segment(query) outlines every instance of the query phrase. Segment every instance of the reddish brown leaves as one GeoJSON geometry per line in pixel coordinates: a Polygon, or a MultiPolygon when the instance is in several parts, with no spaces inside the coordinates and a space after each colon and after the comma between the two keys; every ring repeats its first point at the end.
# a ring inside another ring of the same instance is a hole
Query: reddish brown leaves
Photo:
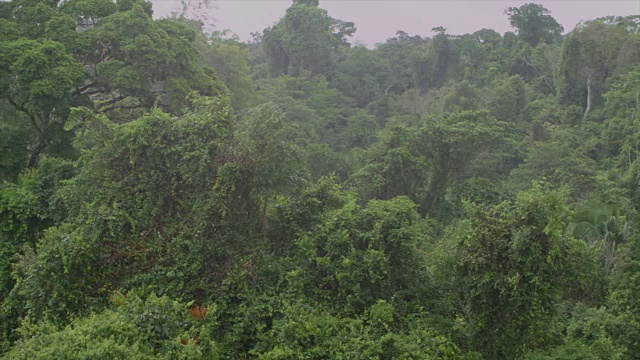
{"type": "Polygon", "coordinates": [[[189,315],[194,318],[202,320],[203,319],[204,319],[209,309],[205,307],[201,307],[197,305],[194,305],[193,307],[189,309],[189,315]]]}

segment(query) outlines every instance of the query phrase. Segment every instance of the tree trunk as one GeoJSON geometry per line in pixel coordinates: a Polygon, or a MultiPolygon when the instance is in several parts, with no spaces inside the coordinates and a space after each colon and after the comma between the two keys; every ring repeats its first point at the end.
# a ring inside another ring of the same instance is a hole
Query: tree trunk
{"type": "Polygon", "coordinates": [[[432,214],[440,204],[445,192],[451,170],[450,148],[449,145],[444,145],[444,149],[441,149],[437,163],[438,167],[430,184],[428,190],[425,203],[425,211],[432,214]]]}
{"type": "Polygon", "coordinates": [[[592,104],[592,96],[591,81],[591,77],[589,77],[587,81],[587,103],[585,111],[582,120],[583,125],[586,121],[590,112],[592,104]]]}
{"type": "Polygon", "coordinates": [[[36,117],[32,115],[28,115],[29,119],[33,126],[36,130],[39,136],[36,144],[30,152],[27,165],[28,168],[33,168],[37,164],[40,154],[50,145],[46,137],[44,128],[48,126],[49,121],[49,117],[45,116],[44,118],[40,117],[42,126],[39,125],[36,117]]]}
{"type": "Polygon", "coordinates": [[[265,237],[266,235],[267,224],[268,206],[268,196],[265,196],[265,197],[262,210],[261,219],[261,226],[260,224],[261,232],[260,236],[265,237]]]}
{"type": "Polygon", "coordinates": [[[39,138],[39,140],[35,147],[31,150],[29,156],[27,166],[27,168],[33,168],[38,163],[39,157],[43,150],[44,150],[48,147],[48,143],[42,138],[39,138]]]}

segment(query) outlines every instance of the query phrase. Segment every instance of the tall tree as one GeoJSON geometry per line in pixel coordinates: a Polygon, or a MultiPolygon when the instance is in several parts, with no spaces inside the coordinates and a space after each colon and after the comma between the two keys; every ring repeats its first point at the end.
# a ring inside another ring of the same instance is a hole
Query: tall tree
{"type": "Polygon", "coordinates": [[[246,45],[238,41],[237,36],[230,36],[225,32],[215,32],[210,35],[206,44],[201,51],[202,61],[216,70],[216,74],[223,83],[228,87],[231,94],[231,103],[235,110],[245,109],[257,104],[260,100],[260,96],[256,91],[256,86],[251,78],[251,66],[246,45]]]}
{"type": "Polygon", "coordinates": [[[69,145],[68,135],[61,131],[71,106],[85,105],[123,121],[136,109],[149,109],[154,103],[174,113],[179,112],[184,105],[184,98],[190,91],[197,91],[205,95],[215,95],[226,91],[224,85],[217,80],[212,69],[201,65],[198,50],[195,43],[199,29],[184,21],[173,19],[153,20],[151,3],[141,0],[87,2],[79,0],[72,0],[57,6],[58,2],[15,0],[10,3],[13,10],[10,17],[1,21],[0,31],[3,36],[0,46],[0,95],[30,122],[36,135],[30,145],[29,167],[35,165],[41,152],[69,145]]]}
{"type": "Polygon", "coordinates": [[[438,213],[446,198],[447,189],[451,186],[453,181],[462,179],[471,162],[485,151],[495,151],[504,142],[504,124],[498,121],[486,111],[464,111],[456,113],[447,114],[439,121],[433,118],[427,120],[425,126],[421,129],[423,138],[428,143],[427,147],[430,151],[431,173],[428,179],[425,196],[421,203],[423,210],[434,215],[443,215],[438,213]]]}
{"type": "Polygon", "coordinates": [[[504,13],[508,15],[511,25],[517,29],[517,35],[519,39],[533,46],[537,46],[542,41],[550,44],[559,40],[561,35],[564,30],[562,26],[550,15],[550,11],[541,5],[530,3],[517,7],[509,7],[504,13]]]}
{"type": "MultiPolygon", "coordinates": [[[[388,65],[389,81],[384,90],[385,94],[397,93],[401,93],[413,87],[416,82],[416,78],[421,78],[416,75],[416,65],[421,60],[427,56],[426,44],[428,40],[418,36],[409,36],[406,32],[398,31],[395,37],[388,39],[384,44],[380,44],[376,50],[388,65]]],[[[427,73],[429,71],[427,63],[427,73]]]]}
{"type": "Polygon", "coordinates": [[[0,42],[0,96],[18,111],[23,113],[30,123],[36,135],[31,145],[27,166],[32,167],[37,163],[39,155],[56,140],[54,133],[61,128],[68,114],[68,109],[73,99],[73,89],[81,84],[86,72],[82,65],[66,52],[65,47],[60,43],[48,40],[41,42],[23,39],[11,42],[0,42]]]}
{"type": "Polygon", "coordinates": [[[382,57],[379,51],[367,49],[365,46],[354,46],[344,53],[344,59],[336,67],[335,72],[335,76],[332,77],[331,82],[341,93],[355,100],[359,107],[364,107],[381,95],[388,89],[391,78],[389,71],[389,65],[382,57]]]}
{"type": "Polygon", "coordinates": [[[582,105],[584,109],[583,122],[587,120],[591,110],[601,102],[601,96],[606,90],[606,80],[614,74],[621,46],[625,43],[628,33],[624,28],[607,24],[599,20],[595,20],[583,24],[568,35],[563,45],[562,56],[560,86],[559,94],[564,101],[582,105]]]}
{"type": "Polygon", "coordinates": [[[278,24],[264,31],[263,43],[270,67],[271,77],[287,74],[298,76],[306,71],[312,74],[330,74],[332,69],[336,50],[342,45],[346,45],[346,37],[352,35],[355,29],[352,23],[335,20],[328,16],[327,11],[319,8],[318,1],[296,1],[287,10],[285,15],[278,24]]]}

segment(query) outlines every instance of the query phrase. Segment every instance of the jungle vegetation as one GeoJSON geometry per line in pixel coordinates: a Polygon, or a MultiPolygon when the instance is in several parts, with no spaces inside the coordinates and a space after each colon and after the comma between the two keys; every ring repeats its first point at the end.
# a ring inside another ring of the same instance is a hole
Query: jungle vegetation
{"type": "Polygon", "coordinates": [[[561,359],[640,359],[640,136],[640,17],[599,17],[566,32],[545,7],[533,3],[505,10],[514,31],[501,34],[488,28],[457,36],[438,26],[428,38],[401,32],[372,48],[350,43],[357,24],[331,17],[316,0],[294,0],[279,22],[244,42],[227,31],[205,31],[201,22],[183,15],[154,19],[152,3],[142,0],[13,0],[0,3],[0,356],[9,359],[561,359]]]}

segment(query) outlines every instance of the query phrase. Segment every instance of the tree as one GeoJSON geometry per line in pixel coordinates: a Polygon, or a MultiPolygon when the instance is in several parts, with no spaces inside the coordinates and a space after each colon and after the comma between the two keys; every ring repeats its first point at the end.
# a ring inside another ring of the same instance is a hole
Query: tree
{"type": "Polygon", "coordinates": [[[611,324],[614,326],[600,326],[614,339],[617,344],[625,346],[629,350],[630,358],[637,358],[637,353],[640,348],[639,344],[635,340],[640,332],[640,303],[635,295],[640,288],[640,279],[638,276],[638,269],[640,265],[640,242],[636,233],[630,238],[628,243],[621,246],[619,260],[618,264],[613,268],[609,296],[607,303],[611,311],[612,315],[618,319],[618,324],[611,324]]]}
{"type": "Polygon", "coordinates": [[[589,147],[584,142],[584,138],[563,128],[557,128],[549,124],[541,126],[547,133],[548,139],[531,148],[526,155],[525,162],[511,172],[511,183],[515,185],[516,189],[523,190],[529,187],[532,181],[545,179],[556,186],[563,186],[568,191],[571,198],[577,201],[586,199],[597,189],[596,173],[596,161],[588,155],[589,147]]]}
{"type": "Polygon", "coordinates": [[[587,120],[592,108],[600,103],[602,94],[606,91],[606,80],[613,74],[617,64],[617,60],[620,49],[628,34],[625,29],[607,24],[596,20],[584,24],[573,31],[566,39],[563,45],[562,60],[560,69],[561,77],[559,95],[564,102],[579,104],[584,107],[583,123],[587,120]]]}
{"type": "Polygon", "coordinates": [[[284,118],[283,113],[271,104],[265,104],[252,109],[244,116],[238,125],[235,138],[236,151],[251,161],[247,169],[250,173],[253,195],[261,207],[261,228],[263,232],[266,227],[267,215],[270,205],[276,195],[294,191],[300,185],[302,178],[301,158],[295,154],[301,151],[295,144],[292,131],[290,131],[291,124],[287,124],[284,118]]]}
{"type": "Polygon", "coordinates": [[[492,151],[502,142],[502,124],[485,111],[464,111],[426,119],[418,129],[396,124],[386,126],[378,135],[379,141],[368,148],[362,166],[352,174],[351,181],[361,193],[364,199],[390,199],[403,194],[422,206],[421,212],[437,215],[442,205],[448,190],[454,180],[460,179],[473,161],[477,157],[484,151],[492,151]]]}
{"type": "Polygon", "coordinates": [[[533,46],[537,46],[542,41],[548,44],[551,44],[559,40],[561,35],[564,30],[562,26],[551,16],[549,10],[538,4],[529,3],[521,6],[519,8],[509,7],[504,13],[508,15],[511,25],[517,29],[517,35],[519,39],[533,46]]]}
{"type": "Polygon", "coordinates": [[[376,51],[382,59],[386,62],[388,69],[388,84],[385,84],[384,94],[397,93],[401,93],[413,87],[415,82],[414,74],[416,61],[419,60],[417,52],[424,53],[424,44],[428,41],[419,36],[410,36],[406,33],[402,31],[398,31],[395,37],[387,39],[385,43],[377,46],[376,51]]]}
{"type": "Polygon", "coordinates": [[[352,201],[339,209],[325,214],[321,223],[311,231],[302,235],[298,243],[299,252],[297,270],[290,275],[298,278],[290,281],[300,285],[302,292],[323,302],[339,313],[347,315],[358,315],[380,300],[387,301],[401,312],[408,311],[415,306],[426,306],[430,301],[430,275],[421,249],[425,246],[424,224],[415,209],[415,205],[405,196],[386,201],[371,200],[364,209],[352,201]]]}
{"type": "Polygon", "coordinates": [[[110,0],[68,0],[61,3],[60,8],[62,12],[71,16],[76,22],[78,28],[82,30],[94,27],[104,18],[118,11],[118,4],[110,0]]]}
{"type": "Polygon", "coordinates": [[[494,83],[493,90],[489,97],[487,107],[497,119],[514,124],[520,125],[523,119],[523,115],[527,104],[527,96],[525,84],[521,77],[516,75],[494,83]]]}
{"type": "Polygon", "coordinates": [[[111,116],[137,108],[148,109],[159,99],[159,105],[173,113],[178,113],[183,109],[185,96],[192,91],[198,91],[201,95],[211,96],[223,93],[227,90],[217,79],[211,68],[201,66],[199,49],[196,45],[199,29],[194,28],[192,23],[177,19],[165,19],[154,21],[142,6],[135,0],[131,10],[117,12],[101,20],[97,26],[86,31],[86,36],[90,39],[88,52],[88,56],[84,62],[89,69],[90,80],[75,91],[92,99],[96,112],[109,112],[111,116]]]}
{"type": "Polygon", "coordinates": [[[68,114],[68,110],[73,98],[72,90],[81,83],[85,75],[85,71],[82,65],[71,56],[66,53],[65,48],[62,44],[52,41],[37,42],[32,40],[21,39],[11,42],[0,42],[0,92],[5,100],[18,111],[23,112],[38,136],[32,144],[27,166],[32,167],[37,163],[40,153],[56,140],[53,135],[56,129],[60,129],[68,114]]]}
{"type": "Polygon", "coordinates": [[[397,126],[386,126],[378,135],[379,141],[367,148],[366,157],[361,167],[352,174],[350,180],[359,191],[364,200],[375,199],[387,200],[399,196],[404,195],[414,200],[420,199],[423,193],[425,179],[428,179],[429,173],[428,155],[427,150],[420,142],[419,132],[405,126],[395,125],[397,126]]]}
{"type": "Polygon", "coordinates": [[[47,312],[55,322],[64,323],[70,316],[83,312],[87,303],[101,304],[101,288],[118,289],[128,283],[141,283],[154,288],[162,282],[163,292],[171,293],[200,282],[196,279],[216,271],[217,260],[241,249],[240,243],[230,247],[237,231],[244,232],[248,241],[258,225],[248,226],[241,218],[259,219],[257,209],[251,197],[251,162],[242,155],[228,150],[227,144],[232,133],[228,98],[196,98],[192,99],[192,109],[183,117],[176,119],[158,110],[125,124],[114,125],[102,115],[93,115],[87,110],[77,110],[74,115],[87,117],[78,127],[79,139],[77,143],[83,154],[78,161],[80,172],[59,191],[68,215],[57,226],[49,228],[33,250],[25,250],[17,272],[18,286],[12,293],[25,301],[30,309],[41,316],[47,312]],[[187,281],[185,277],[193,276],[200,270],[201,274],[187,281]],[[206,242],[205,238],[219,240],[206,242]]]}
{"type": "Polygon", "coordinates": [[[256,352],[261,359],[289,359],[298,358],[317,359],[336,358],[389,359],[433,359],[442,360],[446,359],[457,360],[466,358],[455,344],[443,335],[434,330],[426,320],[420,320],[408,329],[399,329],[395,319],[396,309],[390,303],[381,300],[370,307],[367,315],[355,317],[335,316],[330,311],[312,306],[306,303],[294,302],[287,304],[282,316],[260,339],[256,352]]]}
{"type": "Polygon", "coordinates": [[[598,250],[601,264],[604,274],[608,275],[615,266],[618,258],[618,248],[629,240],[634,232],[631,225],[624,216],[616,212],[616,209],[611,205],[594,202],[585,204],[575,215],[572,222],[568,227],[568,231],[577,238],[582,239],[590,245],[594,247],[598,250]]]}
{"type": "Polygon", "coordinates": [[[112,304],[110,308],[86,318],[78,319],[66,328],[57,329],[51,324],[38,324],[30,322],[32,330],[30,336],[16,345],[11,352],[4,354],[9,359],[44,359],[53,357],[82,358],[154,358],[165,356],[196,359],[217,357],[220,350],[207,329],[212,325],[213,316],[208,308],[195,306],[163,296],[150,295],[144,298],[132,291],[125,294],[118,291],[111,294],[110,299],[112,304]],[[121,342],[114,339],[128,339],[121,342]],[[88,335],[92,341],[86,341],[88,335]]]}
{"type": "Polygon", "coordinates": [[[616,160],[615,166],[622,175],[622,183],[629,191],[636,207],[640,204],[640,198],[635,195],[638,188],[638,181],[640,174],[638,166],[640,157],[640,134],[637,129],[640,119],[640,100],[638,96],[640,89],[640,68],[637,67],[623,78],[619,79],[612,84],[610,90],[604,95],[607,118],[603,132],[604,151],[616,160]]]}
{"type": "Polygon", "coordinates": [[[558,45],[541,44],[529,52],[523,51],[520,56],[524,63],[532,68],[538,83],[537,86],[538,91],[555,95],[557,94],[559,83],[559,73],[561,62],[562,47],[558,45]]]}
{"type": "Polygon", "coordinates": [[[378,130],[378,125],[373,117],[365,111],[362,110],[355,113],[348,118],[347,126],[345,130],[345,137],[347,142],[347,146],[354,147],[366,148],[374,142],[376,134],[378,130]]]}
{"type": "Polygon", "coordinates": [[[237,36],[226,37],[228,34],[224,32],[213,32],[201,52],[202,62],[216,70],[216,75],[229,89],[231,96],[231,105],[237,110],[248,108],[260,102],[260,97],[256,90],[256,86],[251,78],[251,67],[246,46],[238,41],[237,36]]]}
{"type": "Polygon", "coordinates": [[[331,79],[331,83],[343,94],[355,100],[358,106],[362,108],[366,106],[375,99],[383,95],[388,88],[391,78],[389,72],[389,65],[382,57],[379,51],[367,49],[365,46],[353,46],[344,53],[345,59],[338,64],[335,69],[335,75],[331,79]]]}
{"type": "MultiPolygon", "coordinates": [[[[458,83],[448,85],[440,89],[443,97],[438,105],[442,105],[441,113],[452,113],[478,110],[480,101],[480,95],[478,89],[468,82],[466,80],[458,83]]],[[[430,113],[437,113],[434,109],[430,113]]]]}
{"type": "Polygon", "coordinates": [[[502,36],[497,32],[495,30],[484,28],[473,33],[472,36],[474,36],[478,42],[482,44],[494,46],[498,46],[502,40],[502,36]]]}
{"type": "Polygon", "coordinates": [[[289,65],[291,60],[284,47],[282,38],[284,30],[282,25],[276,25],[263,31],[262,44],[266,58],[270,77],[276,77],[289,74],[289,65]]]}
{"type": "Polygon", "coordinates": [[[30,155],[26,166],[33,167],[37,162],[40,154],[45,150],[71,157],[69,134],[61,130],[72,106],[87,106],[121,120],[141,109],[150,109],[159,98],[159,105],[176,114],[183,109],[185,96],[194,89],[205,95],[215,95],[227,91],[210,68],[202,67],[195,43],[199,29],[184,21],[173,19],[153,21],[151,3],[140,0],[114,2],[74,0],[65,2],[59,6],[53,1],[37,1],[15,0],[10,3],[13,9],[12,16],[1,21],[0,28],[3,38],[0,44],[0,96],[18,111],[23,113],[33,128],[35,136],[30,142],[30,155]]]}
{"type": "Polygon", "coordinates": [[[480,155],[485,151],[494,151],[504,142],[504,123],[499,122],[485,111],[465,111],[457,113],[447,114],[439,122],[435,119],[429,119],[421,130],[423,138],[427,143],[427,147],[430,151],[431,173],[428,179],[425,196],[421,202],[424,211],[436,215],[443,204],[447,191],[453,180],[460,179],[469,165],[480,155]]]}
{"type": "Polygon", "coordinates": [[[27,163],[29,155],[29,143],[31,139],[32,130],[32,126],[26,118],[24,114],[16,109],[7,102],[3,100],[0,104],[0,151],[3,155],[0,159],[0,180],[14,180],[27,163]]]}
{"type": "Polygon", "coordinates": [[[413,86],[422,91],[426,91],[429,89],[441,87],[445,83],[449,69],[456,61],[453,51],[453,47],[448,35],[445,33],[446,29],[442,27],[432,29],[437,33],[425,46],[418,47],[412,54],[413,86]]]}
{"type": "Polygon", "coordinates": [[[23,300],[13,292],[17,280],[15,271],[18,254],[22,254],[25,247],[33,247],[43,235],[49,227],[58,224],[65,218],[66,210],[56,192],[62,187],[62,183],[75,175],[75,170],[71,162],[57,158],[44,158],[37,168],[21,174],[15,183],[5,182],[0,183],[0,218],[2,225],[0,229],[0,242],[2,246],[0,252],[0,305],[0,343],[8,344],[16,340],[19,336],[15,330],[26,313],[23,300]]]}
{"type": "Polygon", "coordinates": [[[293,5],[287,9],[286,13],[279,23],[264,31],[263,44],[270,66],[270,72],[272,77],[289,74],[295,76],[301,76],[306,70],[313,75],[320,74],[330,74],[334,63],[334,58],[336,50],[345,43],[345,36],[351,36],[355,31],[353,24],[333,19],[327,15],[326,11],[318,7],[318,1],[294,1],[293,5]]]}
{"type": "Polygon", "coordinates": [[[340,92],[330,86],[326,79],[322,76],[314,77],[292,77],[284,76],[274,79],[265,80],[259,84],[266,99],[277,105],[283,113],[285,120],[288,124],[290,130],[297,132],[297,135],[292,138],[297,143],[307,143],[322,142],[338,150],[342,146],[340,139],[347,124],[347,120],[352,111],[352,100],[343,96],[340,92]]]}
{"type": "Polygon", "coordinates": [[[521,193],[513,203],[507,202],[486,208],[469,205],[469,218],[458,225],[454,233],[456,237],[455,270],[455,283],[460,295],[460,310],[464,320],[469,347],[482,353],[487,359],[504,359],[518,357],[528,349],[541,345],[553,336],[553,322],[559,312],[557,306],[562,286],[562,276],[566,268],[571,265],[572,240],[565,237],[563,221],[568,212],[557,193],[545,191],[538,185],[532,191],[521,193]]]}

